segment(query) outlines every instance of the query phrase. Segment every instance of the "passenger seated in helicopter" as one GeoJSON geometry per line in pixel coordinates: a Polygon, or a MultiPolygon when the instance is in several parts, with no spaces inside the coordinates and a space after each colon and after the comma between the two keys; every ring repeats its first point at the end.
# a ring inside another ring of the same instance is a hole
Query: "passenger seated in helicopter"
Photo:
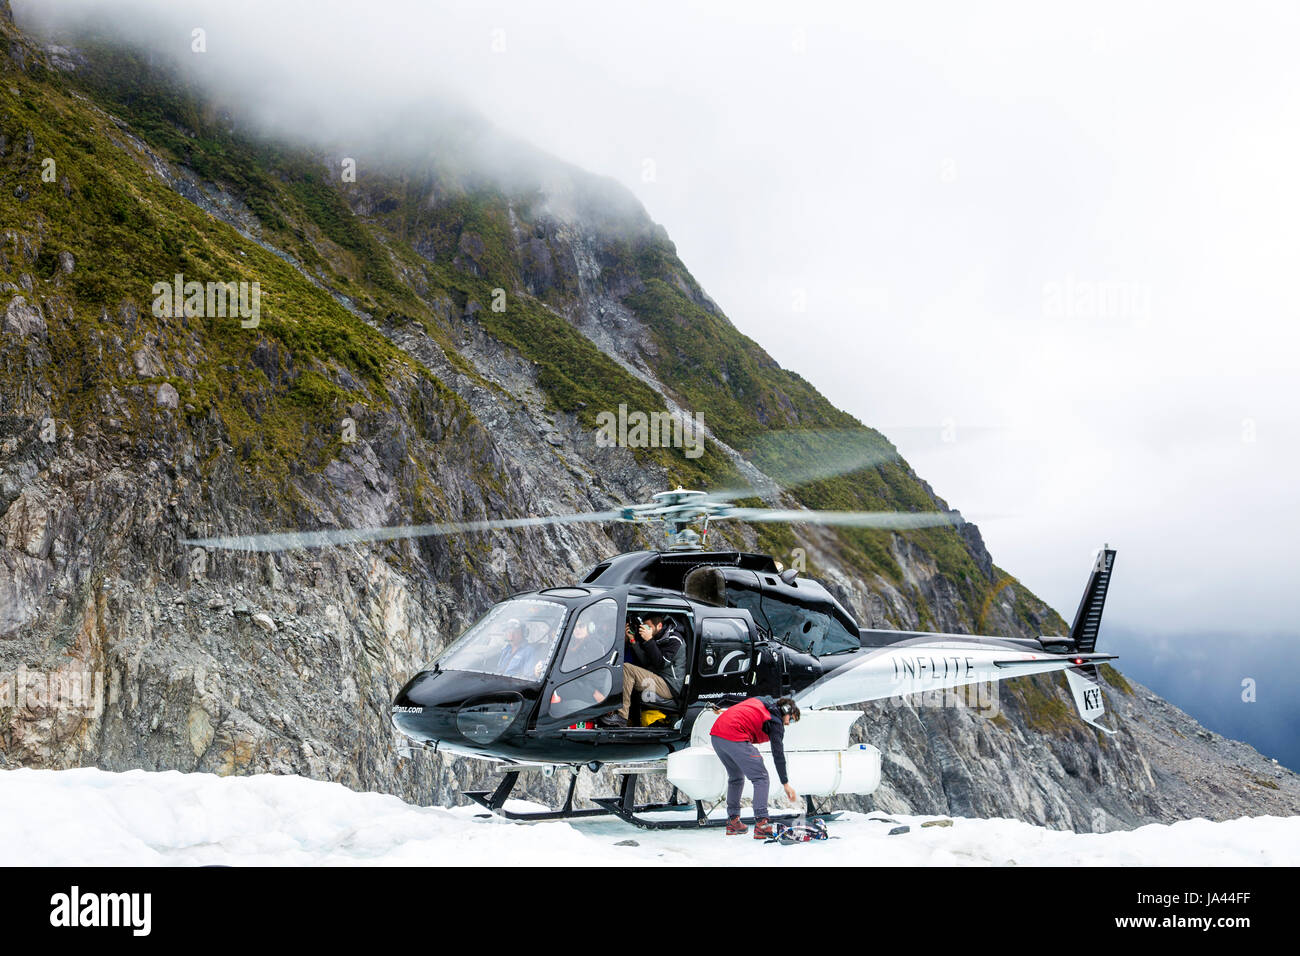
{"type": "MultiPolygon", "coordinates": [[[[582,611],[573,626],[573,635],[560,663],[560,671],[567,674],[611,657],[609,664],[614,663],[611,654],[618,646],[616,628],[616,604],[610,600],[604,600],[582,611]]],[[[605,702],[611,689],[612,680],[608,668],[599,668],[575,679],[566,681],[559,689],[553,690],[550,700],[552,714],[563,716],[594,704],[605,702]]]]}
{"type": "MultiPolygon", "coordinates": [[[[611,612],[610,616],[583,615],[574,626],[573,638],[564,658],[564,666],[566,670],[573,666],[579,666],[601,658],[612,648],[614,625],[611,612]]],[[[607,696],[594,685],[591,689],[591,698],[596,703],[600,703],[607,696]]],[[[552,699],[553,704],[561,700],[557,692],[552,699]]]]}
{"type": "Polygon", "coordinates": [[[602,645],[608,646],[608,637],[602,634],[602,622],[585,615],[574,626],[573,637],[565,657],[565,670],[569,669],[570,663],[586,663],[602,656],[602,645]]]}
{"type": "Polygon", "coordinates": [[[676,621],[659,614],[648,616],[641,621],[637,634],[629,637],[632,658],[636,663],[625,663],[623,667],[623,685],[622,706],[618,712],[603,719],[604,726],[622,727],[627,725],[633,693],[650,689],[659,697],[668,700],[675,700],[682,690],[687,664],[686,641],[676,621]]]}

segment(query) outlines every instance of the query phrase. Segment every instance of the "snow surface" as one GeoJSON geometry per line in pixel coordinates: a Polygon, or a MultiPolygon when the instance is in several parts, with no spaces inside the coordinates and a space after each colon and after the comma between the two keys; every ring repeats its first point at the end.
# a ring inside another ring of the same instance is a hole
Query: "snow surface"
{"type": "Polygon", "coordinates": [[[909,833],[892,836],[884,814],[849,814],[829,824],[834,840],[792,846],[768,845],[747,837],[725,837],[720,830],[644,831],[608,818],[527,824],[477,816],[478,807],[432,808],[412,806],[393,796],[352,791],[340,785],[291,776],[223,777],[175,772],[20,769],[0,772],[0,865],[550,865],[653,864],[742,865],[754,863],[800,865],[1295,865],[1300,862],[1300,817],[1256,817],[1216,823],[1200,819],[1104,834],[1078,834],[1046,829],[1007,819],[954,819],[952,827],[919,827],[923,821],[942,818],[893,815],[890,819],[913,827],[909,833]],[[638,846],[616,846],[623,840],[635,840],[638,846]]]}

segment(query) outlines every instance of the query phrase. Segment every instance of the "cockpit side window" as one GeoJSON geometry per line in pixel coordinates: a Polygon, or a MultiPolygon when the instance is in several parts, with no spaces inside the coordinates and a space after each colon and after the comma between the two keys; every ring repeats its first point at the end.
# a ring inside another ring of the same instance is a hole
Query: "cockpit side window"
{"type": "Polygon", "coordinates": [[[758,591],[737,587],[729,587],[726,592],[727,604],[728,606],[749,611],[753,620],[760,628],[767,629],[768,625],[767,619],[763,613],[762,600],[758,591]]]}
{"type": "Polygon", "coordinates": [[[756,622],[766,626],[774,639],[798,651],[819,657],[858,649],[861,645],[858,637],[849,632],[839,620],[829,613],[789,602],[774,594],[730,586],[727,591],[728,605],[749,610],[756,622]]]}
{"type": "Polygon", "coordinates": [[[618,605],[614,599],[604,599],[582,610],[575,621],[572,634],[561,665],[561,670],[567,673],[590,664],[612,653],[618,637],[617,620],[618,605]]]}
{"type": "Polygon", "coordinates": [[[771,598],[765,601],[770,620],[774,621],[774,633],[778,640],[800,651],[819,657],[859,649],[860,639],[849,633],[837,619],[825,612],[784,604],[779,605],[780,611],[773,615],[771,598]],[[783,623],[781,627],[776,626],[777,619],[783,623]]]}
{"type": "Polygon", "coordinates": [[[770,595],[764,595],[763,608],[773,636],[779,641],[804,653],[815,653],[814,648],[824,629],[824,615],[782,601],[770,595]]]}
{"type": "Polygon", "coordinates": [[[613,678],[611,669],[602,667],[595,670],[589,671],[557,688],[552,694],[549,705],[549,713],[555,717],[565,717],[592,706],[604,702],[612,689],[613,678]]]}
{"type": "Polygon", "coordinates": [[[859,637],[849,632],[841,622],[833,616],[827,615],[827,624],[820,643],[820,647],[815,653],[821,656],[846,652],[860,649],[862,645],[859,637]]]}

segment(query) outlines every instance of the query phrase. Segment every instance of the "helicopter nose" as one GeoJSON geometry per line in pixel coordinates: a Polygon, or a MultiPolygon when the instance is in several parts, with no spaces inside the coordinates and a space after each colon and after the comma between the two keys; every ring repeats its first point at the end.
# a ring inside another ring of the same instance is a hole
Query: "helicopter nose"
{"type": "Polygon", "coordinates": [[[453,672],[426,672],[416,675],[399,693],[393,705],[393,722],[404,734],[425,741],[482,746],[500,739],[516,722],[525,708],[525,697],[512,689],[494,686],[485,676],[453,672]]]}
{"type": "Polygon", "coordinates": [[[440,699],[441,694],[433,693],[432,681],[427,679],[436,675],[421,673],[412,678],[400,691],[393,702],[391,719],[395,727],[404,734],[423,743],[435,743],[448,740],[455,735],[455,707],[440,699]]]}

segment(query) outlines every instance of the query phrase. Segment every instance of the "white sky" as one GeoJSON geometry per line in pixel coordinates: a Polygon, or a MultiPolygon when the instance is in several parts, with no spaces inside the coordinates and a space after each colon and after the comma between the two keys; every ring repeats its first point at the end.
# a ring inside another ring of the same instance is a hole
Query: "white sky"
{"type": "MultiPolygon", "coordinates": [[[[317,101],[348,110],[401,103],[431,89],[471,104],[499,126],[563,158],[628,185],[675,240],[683,260],[739,328],[861,420],[882,429],[943,498],[979,523],[996,561],[1070,617],[1094,549],[1106,540],[1121,550],[1107,617],[1134,629],[1296,630],[1298,513],[1290,498],[1300,458],[1300,281],[1300,7],[1292,3],[780,3],[467,2],[404,0],[132,0],[111,9],[190,10],[213,50],[229,45],[290,70],[317,101]]],[[[13,0],[20,22],[38,6],[76,12],[108,0],[13,0]]]]}

